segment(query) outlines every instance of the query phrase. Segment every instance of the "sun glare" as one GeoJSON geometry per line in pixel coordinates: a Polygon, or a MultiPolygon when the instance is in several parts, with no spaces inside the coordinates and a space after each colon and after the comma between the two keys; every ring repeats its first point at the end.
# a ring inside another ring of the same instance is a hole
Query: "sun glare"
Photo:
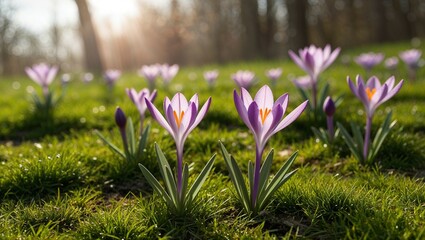
{"type": "MultiPolygon", "coordinates": [[[[90,5],[93,17],[100,23],[106,23],[106,25],[112,27],[112,30],[119,31],[128,19],[129,18],[137,16],[138,12],[138,7],[137,0],[123,0],[119,1],[115,0],[91,0],[90,5]]],[[[102,24],[101,24],[101,25],[106,26],[102,24]]]]}

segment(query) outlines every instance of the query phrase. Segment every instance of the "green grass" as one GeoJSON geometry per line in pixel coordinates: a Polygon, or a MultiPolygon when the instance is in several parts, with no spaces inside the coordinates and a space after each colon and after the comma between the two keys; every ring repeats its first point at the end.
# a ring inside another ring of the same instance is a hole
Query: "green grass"
{"type": "MultiPolygon", "coordinates": [[[[43,119],[33,112],[28,85],[39,91],[39,87],[25,77],[11,77],[0,80],[2,110],[0,119],[0,239],[268,239],[306,238],[311,239],[425,239],[425,233],[425,103],[425,68],[419,69],[417,82],[406,82],[399,94],[378,108],[373,125],[375,131],[383,121],[387,112],[392,110],[397,124],[386,140],[377,158],[375,167],[361,167],[341,140],[330,147],[316,141],[310,127],[325,127],[325,121],[314,123],[305,113],[290,126],[272,137],[265,151],[275,148],[275,154],[272,172],[276,172],[292,152],[299,150],[299,156],[293,167],[300,169],[278,192],[270,205],[255,218],[246,215],[237,201],[217,141],[222,141],[230,153],[235,156],[245,176],[248,161],[254,159],[255,144],[252,135],[239,117],[234,107],[232,92],[235,86],[229,75],[240,69],[253,70],[260,80],[253,88],[252,94],[268,81],[264,75],[266,68],[282,67],[285,73],[274,90],[275,97],[286,92],[290,94],[289,110],[293,109],[303,101],[288,77],[305,74],[289,60],[232,63],[226,65],[182,68],[167,93],[160,88],[156,103],[159,108],[165,95],[171,97],[177,90],[189,97],[198,92],[201,104],[212,95],[212,105],[206,117],[186,141],[184,159],[192,164],[191,182],[213,154],[218,153],[213,171],[200,193],[197,207],[186,216],[177,217],[168,212],[164,203],[150,188],[136,164],[127,162],[109,150],[94,133],[95,128],[121,148],[120,137],[113,118],[116,105],[120,107],[138,124],[138,112],[124,92],[125,87],[141,88],[147,86],[146,82],[134,73],[126,73],[118,83],[112,94],[108,94],[105,86],[99,77],[89,84],[83,84],[77,77],[69,84],[66,95],[55,111],[53,118],[43,119]],[[216,89],[210,90],[202,77],[203,70],[218,69],[220,74],[216,89]]],[[[345,65],[338,61],[322,74],[322,80],[330,83],[332,96],[344,94],[344,101],[337,110],[335,119],[346,126],[351,121],[363,125],[365,120],[362,104],[350,93],[346,81],[347,75],[353,78],[359,73],[364,75],[364,71],[353,63],[345,65]]],[[[140,161],[151,170],[160,179],[153,143],[157,141],[174,168],[175,151],[173,138],[148,115],[146,122],[151,123],[152,129],[146,153],[140,161]]],[[[341,53],[352,57],[364,51],[382,51],[389,57],[411,47],[407,42],[374,46],[367,46],[341,53]]],[[[390,75],[381,65],[372,71],[383,81],[390,75]]],[[[395,74],[397,82],[407,76],[407,70],[400,64],[395,74]]],[[[59,82],[54,82],[54,89],[60,92],[59,82]]]]}

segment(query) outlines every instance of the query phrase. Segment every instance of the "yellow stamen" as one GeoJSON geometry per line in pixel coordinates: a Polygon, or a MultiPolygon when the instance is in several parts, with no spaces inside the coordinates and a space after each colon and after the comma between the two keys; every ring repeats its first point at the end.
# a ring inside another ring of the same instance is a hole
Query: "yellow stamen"
{"type": "Polygon", "coordinates": [[[376,92],[376,88],[370,89],[368,86],[365,91],[367,95],[369,101],[370,101],[376,92]]]}
{"type": "Polygon", "coordinates": [[[266,108],[264,112],[263,113],[263,109],[261,109],[259,110],[260,116],[262,123],[263,125],[267,117],[271,111],[271,109],[266,108]]]}
{"type": "Polygon", "coordinates": [[[181,113],[180,111],[179,117],[176,112],[177,111],[173,111],[174,118],[176,122],[178,127],[180,127],[184,114],[183,110],[181,113]]]}

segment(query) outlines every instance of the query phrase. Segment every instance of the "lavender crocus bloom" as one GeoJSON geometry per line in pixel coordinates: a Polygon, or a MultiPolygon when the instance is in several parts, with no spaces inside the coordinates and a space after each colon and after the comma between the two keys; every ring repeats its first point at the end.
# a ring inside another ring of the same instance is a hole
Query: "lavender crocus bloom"
{"type": "Polygon", "coordinates": [[[121,72],[120,70],[112,69],[108,69],[110,70],[106,70],[103,76],[106,82],[110,87],[114,86],[115,82],[121,77],[121,72]]]}
{"type": "Polygon", "coordinates": [[[211,97],[209,97],[207,101],[199,111],[198,96],[196,93],[188,102],[183,94],[177,92],[171,100],[167,97],[165,98],[163,106],[165,114],[165,119],[149,99],[145,98],[145,101],[150,112],[153,118],[172,135],[175,141],[177,152],[177,190],[179,195],[181,196],[182,184],[183,158],[183,149],[185,141],[189,134],[200,122],[208,111],[211,101],[211,97]]]}
{"type": "Polygon", "coordinates": [[[213,71],[208,71],[204,72],[204,78],[207,82],[210,87],[212,87],[215,83],[218,77],[219,73],[217,70],[211,70],[213,71]]]}
{"type": "Polygon", "coordinates": [[[143,125],[145,114],[147,108],[145,100],[146,97],[151,103],[155,100],[157,93],[155,89],[152,93],[148,90],[150,89],[145,88],[138,92],[133,88],[126,88],[126,92],[130,99],[136,106],[139,112],[140,116],[140,133],[144,132],[143,131],[143,125]]]}
{"type": "Polygon", "coordinates": [[[370,53],[364,53],[356,57],[354,60],[357,64],[361,66],[368,72],[375,66],[379,64],[383,61],[384,57],[384,54],[380,53],[368,52],[370,53]]]}
{"type": "Polygon", "coordinates": [[[304,76],[303,76],[293,79],[292,81],[296,86],[298,88],[306,90],[312,88],[312,84],[311,77],[308,75],[304,76]]]}
{"type": "Polygon", "coordinates": [[[56,66],[50,66],[44,63],[39,63],[41,64],[36,64],[31,67],[27,67],[26,66],[25,71],[27,74],[31,79],[42,87],[43,94],[46,98],[49,93],[49,85],[51,84],[55,77],[58,71],[58,67],[56,66]]]}
{"type": "Polygon", "coordinates": [[[394,87],[395,81],[394,76],[390,77],[384,84],[381,84],[378,78],[374,76],[370,78],[365,84],[362,78],[357,74],[356,81],[356,85],[351,81],[350,77],[347,77],[347,81],[351,91],[355,96],[361,100],[365,108],[366,114],[366,129],[364,143],[363,157],[367,159],[369,148],[370,138],[372,123],[373,116],[378,106],[385,102],[394,96],[401,88],[403,84],[403,79],[394,87]]]}
{"type": "Polygon", "coordinates": [[[115,120],[116,124],[119,128],[119,129],[122,139],[124,147],[124,149],[128,149],[128,145],[126,133],[126,127],[127,119],[124,113],[120,107],[117,107],[115,113],[115,120]]]}
{"type": "Polygon", "coordinates": [[[419,67],[419,63],[422,53],[420,50],[414,49],[410,49],[412,50],[407,50],[400,53],[399,55],[403,62],[407,65],[409,73],[409,77],[411,80],[415,80],[416,78],[416,72],[419,67]]]}
{"type": "Polygon", "coordinates": [[[233,80],[234,80],[238,87],[247,89],[248,90],[251,88],[255,81],[255,75],[253,72],[249,71],[240,70],[231,76],[233,80]]]}
{"type": "Polygon", "coordinates": [[[335,133],[334,134],[333,116],[336,110],[335,104],[330,96],[327,96],[325,100],[323,106],[323,110],[327,117],[327,124],[329,139],[331,141],[333,140],[335,133]]]}
{"type": "Polygon", "coordinates": [[[297,55],[291,50],[288,52],[293,61],[307,73],[310,77],[312,91],[313,105],[315,109],[317,105],[317,81],[318,83],[320,73],[322,72],[332,64],[340,53],[340,48],[337,48],[332,52],[330,45],[326,45],[323,49],[317,47],[313,45],[309,45],[311,46],[299,50],[299,55],[297,55]]]}
{"type": "Polygon", "coordinates": [[[241,118],[254,135],[256,146],[256,157],[254,175],[254,182],[251,191],[252,206],[255,206],[258,192],[260,171],[262,156],[265,146],[270,137],[290,124],[299,117],[307,105],[308,100],[304,102],[284,118],[283,117],[288,104],[288,94],[284,94],[274,101],[273,94],[270,88],[265,84],[257,93],[253,100],[245,88],[241,88],[241,93],[239,96],[236,90],[234,90],[234,102],[237,110],[241,118]]]}
{"type": "Polygon", "coordinates": [[[397,67],[399,61],[397,57],[389,57],[391,58],[387,58],[384,63],[385,67],[389,70],[395,70],[397,67]]]}
{"type": "Polygon", "coordinates": [[[412,50],[407,50],[400,53],[399,55],[402,61],[411,69],[417,69],[419,66],[419,61],[421,57],[422,53],[420,50],[414,49],[410,49],[412,50]]]}
{"type": "Polygon", "coordinates": [[[152,92],[155,87],[155,81],[158,76],[160,73],[160,66],[162,65],[155,64],[153,65],[144,65],[139,71],[139,75],[143,77],[148,81],[149,88],[152,92]]]}
{"type": "Polygon", "coordinates": [[[266,75],[270,80],[272,85],[275,85],[277,80],[281,77],[282,73],[282,69],[280,68],[276,68],[274,69],[270,69],[266,71],[266,75]]]}
{"type": "Polygon", "coordinates": [[[165,85],[168,85],[173,78],[175,77],[179,70],[179,66],[177,64],[171,65],[165,64],[161,66],[160,70],[161,76],[163,80],[165,85]]]}

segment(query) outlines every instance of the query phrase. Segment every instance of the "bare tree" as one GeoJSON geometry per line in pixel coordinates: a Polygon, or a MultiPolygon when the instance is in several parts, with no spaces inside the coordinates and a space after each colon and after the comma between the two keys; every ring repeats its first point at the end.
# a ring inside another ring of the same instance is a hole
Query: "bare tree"
{"type": "Polygon", "coordinates": [[[78,8],[82,39],[83,37],[84,51],[86,68],[91,71],[99,72],[103,72],[103,67],[102,63],[96,34],[95,29],[93,24],[88,6],[86,0],[75,0],[78,8]]]}
{"type": "Polygon", "coordinates": [[[285,1],[288,14],[287,18],[288,20],[288,29],[289,39],[288,44],[290,49],[296,49],[301,48],[305,46],[309,43],[308,32],[308,26],[306,16],[308,1],[306,0],[287,0],[285,1]]]}
{"type": "Polygon", "coordinates": [[[255,59],[260,55],[261,43],[260,39],[261,35],[259,19],[258,6],[258,0],[240,0],[240,12],[242,32],[241,39],[240,37],[242,48],[242,55],[244,59],[255,59]]]}

